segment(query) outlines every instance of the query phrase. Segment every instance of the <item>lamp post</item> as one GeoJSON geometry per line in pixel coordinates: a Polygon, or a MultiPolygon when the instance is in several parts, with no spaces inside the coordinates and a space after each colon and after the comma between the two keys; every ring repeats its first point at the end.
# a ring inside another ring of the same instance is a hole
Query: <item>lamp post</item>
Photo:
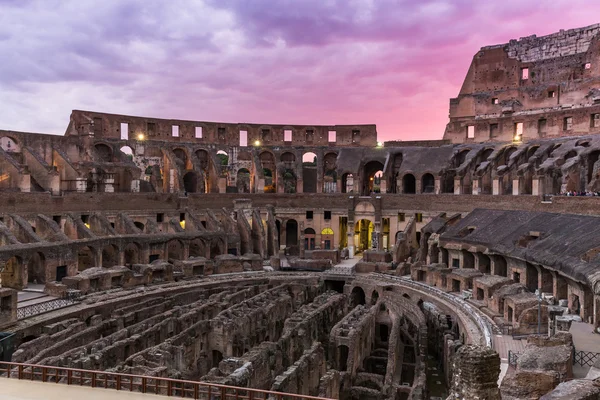
{"type": "Polygon", "coordinates": [[[542,300],[541,291],[540,289],[536,289],[535,294],[537,296],[538,304],[538,335],[541,334],[541,302],[542,300]]]}

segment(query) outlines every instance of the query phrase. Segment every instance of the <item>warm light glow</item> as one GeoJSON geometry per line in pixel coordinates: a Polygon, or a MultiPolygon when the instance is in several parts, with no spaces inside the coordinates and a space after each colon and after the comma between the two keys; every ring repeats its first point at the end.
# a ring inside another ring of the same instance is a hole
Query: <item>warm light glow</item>
{"type": "Polygon", "coordinates": [[[375,179],[372,177],[369,179],[372,181],[375,179]]]}
{"type": "Polygon", "coordinates": [[[143,133],[139,133],[137,137],[139,141],[143,141],[145,138],[144,134],[143,133]]]}
{"type": "Polygon", "coordinates": [[[85,223],[83,224],[87,227],[86,228],[90,229],[90,227],[89,223],[85,223]]]}
{"type": "Polygon", "coordinates": [[[183,221],[180,221],[180,225],[184,230],[185,228],[185,220],[181,220],[183,221]]]}
{"type": "Polygon", "coordinates": [[[383,147],[384,143],[383,145],[383,142],[378,141],[377,143],[377,147],[383,147]]]}
{"type": "Polygon", "coordinates": [[[254,143],[255,146],[260,146],[261,144],[262,143],[258,140],[257,139],[254,143]]]}

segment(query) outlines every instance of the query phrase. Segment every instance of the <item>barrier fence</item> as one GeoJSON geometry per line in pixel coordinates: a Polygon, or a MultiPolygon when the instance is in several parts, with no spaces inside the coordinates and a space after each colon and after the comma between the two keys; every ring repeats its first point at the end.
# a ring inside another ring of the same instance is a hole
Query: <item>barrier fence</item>
{"type": "Polygon", "coordinates": [[[326,398],[230,386],[203,382],[180,380],[168,378],[144,376],[98,371],[85,370],[51,366],[36,365],[4,362],[0,362],[0,379],[5,378],[56,383],[81,386],[160,395],[201,400],[334,400],[326,398]]]}
{"type": "Polygon", "coordinates": [[[62,298],[58,298],[17,308],[17,318],[22,319],[58,309],[72,305],[80,302],[81,292],[79,291],[68,291],[62,298]]]}

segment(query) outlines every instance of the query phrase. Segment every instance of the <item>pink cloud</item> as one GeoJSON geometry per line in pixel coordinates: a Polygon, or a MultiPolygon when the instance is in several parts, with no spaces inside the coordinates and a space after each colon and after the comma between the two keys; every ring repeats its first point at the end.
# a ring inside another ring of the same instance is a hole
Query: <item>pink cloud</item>
{"type": "Polygon", "coordinates": [[[333,124],[376,123],[381,140],[440,139],[448,119],[448,99],[457,95],[473,55],[482,47],[533,34],[541,35],[596,23],[600,5],[580,0],[545,3],[510,0],[504,2],[456,1],[335,1],[211,0],[195,2],[181,0],[176,8],[157,0],[105,1],[98,3],[49,0],[41,2],[3,2],[0,6],[0,54],[9,54],[0,65],[0,109],[1,129],[14,129],[62,134],[73,108],[159,117],[240,122],[303,124],[333,124]]]}

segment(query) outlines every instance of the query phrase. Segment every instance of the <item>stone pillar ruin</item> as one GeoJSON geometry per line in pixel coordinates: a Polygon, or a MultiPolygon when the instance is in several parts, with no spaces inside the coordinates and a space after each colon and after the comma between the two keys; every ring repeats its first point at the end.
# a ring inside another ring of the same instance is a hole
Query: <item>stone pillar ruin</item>
{"type": "Polygon", "coordinates": [[[492,349],[474,345],[465,345],[460,348],[453,357],[453,376],[450,393],[447,400],[453,400],[457,399],[466,400],[500,400],[501,396],[498,384],[500,369],[500,355],[492,349]]]}
{"type": "Polygon", "coordinates": [[[493,178],[492,187],[492,195],[499,195],[500,193],[500,179],[498,178],[493,178]]]}
{"type": "Polygon", "coordinates": [[[513,179],[512,191],[512,195],[519,195],[520,193],[520,182],[519,178],[515,178],[517,179],[513,179]]]}
{"type": "Polygon", "coordinates": [[[461,178],[458,177],[454,179],[454,193],[455,195],[459,195],[463,193],[462,192],[461,178]]]}

